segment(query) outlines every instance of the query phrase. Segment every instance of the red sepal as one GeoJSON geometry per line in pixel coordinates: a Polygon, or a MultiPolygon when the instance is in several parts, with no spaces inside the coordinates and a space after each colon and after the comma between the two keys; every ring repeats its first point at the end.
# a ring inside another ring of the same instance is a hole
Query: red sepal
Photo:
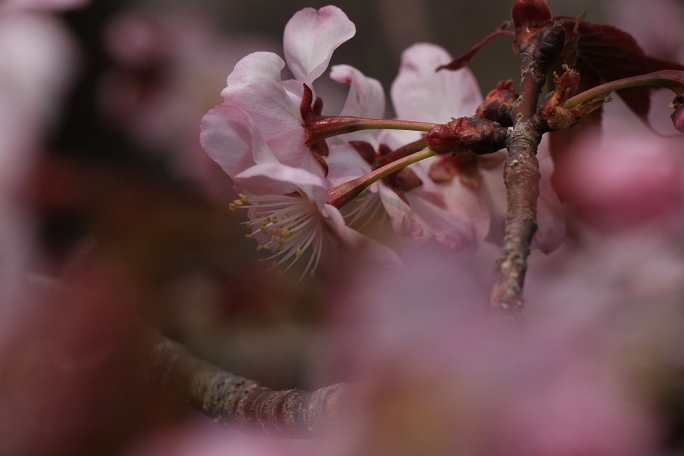
{"type": "Polygon", "coordinates": [[[511,12],[511,18],[516,29],[523,28],[540,28],[552,20],[552,14],[547,4],[542,0],[517,0],[513,6],[511,12]]]}

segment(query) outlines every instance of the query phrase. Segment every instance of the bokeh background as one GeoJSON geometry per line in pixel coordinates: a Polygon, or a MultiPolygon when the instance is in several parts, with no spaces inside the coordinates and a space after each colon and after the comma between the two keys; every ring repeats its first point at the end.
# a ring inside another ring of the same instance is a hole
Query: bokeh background
{"type": "MultiPolygon", "coordinates": [[[[154,391],[146,380],[138,326],[159,326],[166,335],[187,345],[196,355],[225,369],[275,388],[315,388],[325,385],[341,366],[333,366],[327,324],[334,317],[323,294],[345,287],[346,271],[298,282],[298,273],[277,275],[262,262],[242,224],[245,215],[227,208],[235,197],[229,178],[199,147],[199,125],[202,115],[221,101],[219,94],[236,62],[251,51],[264,50],[282,53],[282,29],[299,8],[325,6],[329,2],[294,0],[277,3],[267,0],[95,0],[82,7],[48,14],[71,40],[75,64],[60,60],[54,65],[69,64],[70,81],[30,150],[30,160],[17,174],[22,178],[11,186],[12,201],[19,201],[22,223],[10,228],[27,236],[10,237],[8,243],[26,242],[31,252],[29,273],[11,281],[28,303],[21,311],[7,311],[0,344],[0,451],[4,454],[117,454],[150,431],[189,414],[172,393],[154,391]]],[[[356,25],[357,35],[334,53],[332,64],[346,63],[381,81],[387,94],[398,69],[402,50],[418,41],[439,43],[456,57],[507,20],[512,0],[342,0],[336,3],[356,25]]],[[[635,2],[630,10],[620,1],[549,0],[554,15],[580,16],[586,9],[586,21],[610,23],[630,29],[655,55],[682,60],[684,2],[635,2]],[[667,3],[667,14],[656,16],[659,5],[667,3]],[[639,10],[648,7],[653,14],[641,17],[639,10]]],[[[475,57],[470,66],[485,93],[500,80],[519,80],[518,61],[507,38],[498,38],[475,57]]],[[[339,112],[348,89],[323,77],[317,82],[326,113],[339,112]]],[[[566,264],[539,261],[541,273],[531,279],[529,293],[552,294],[540,285],[545,272],[564,270],[566,264]]],[[[661,106],[657,126],[667,125],[669,113],[661,106]]],[[[680,385],[664,382],[664,397],[680,385]]],[[[483,276],[491,277],[491,266],[482,266],[483,276]]],[[[670,415],[682,413],[675,403],[670,415]]],[[[616,253],[605,247],[606,259],[616,253]]],[[[665,301],[679,301],[670,294],[665,301]]]]}

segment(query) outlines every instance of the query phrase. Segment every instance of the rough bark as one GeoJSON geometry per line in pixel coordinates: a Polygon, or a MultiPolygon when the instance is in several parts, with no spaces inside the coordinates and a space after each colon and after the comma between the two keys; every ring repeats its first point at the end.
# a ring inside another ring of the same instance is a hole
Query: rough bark
{"type": "Polygon", "coordinates": [[[536,218],[536,209],[539,192],[539,165],[536,154],[542,132],[539,123],[535,121],[538,99],[545,81],[547,71],[562,49],[564,38],[564,31],[561,25],[555,24],[536,31],[525,28],[517,30],[516,39],[521,53],[521,83],[518,97],[511,113],[514,126],[507,140],[508,155],[505,162],[504,177],[508,198],[508,203],[502,252],[497,262],[496,271],[496,282],[490,295],[490,306],[512,316],[518,316],[524,304],[522,293],[531,241],[537,227],[536,218]]]}
{"type": "Polygon", "coordinates": [[[349,386],[342,384],[336,384],[313,391],[297,390],[274,391],[248,379],[224,371],[191,355],[182,344],[171,341],[157,332],[149,332],[150,362],[153,376],[164,385],[173,385],[181,388],[192,408],[200,410],[216,421],[237,427],[248,426],[258,427],[271,434],[301,437],[312,436],[319,432],[339,414],[342,405],[349,394],[349,386]]]}

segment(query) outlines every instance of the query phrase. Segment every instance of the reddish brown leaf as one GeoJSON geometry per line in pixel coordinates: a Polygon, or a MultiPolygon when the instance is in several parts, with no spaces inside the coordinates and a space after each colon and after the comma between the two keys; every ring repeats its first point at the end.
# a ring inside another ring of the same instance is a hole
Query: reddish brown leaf
{"type": "Polygon", "coordinates": [[[547,4],[542,0],[517,0],[513,6],[511,11],[511,15],[515,28],[539,28],[552,20],[552,14],[547,4]]]}
{"type": "MultiPolygon", "coordinates": [[[[579,22],[578,27],[578,58],[604,82],[648,73],[645,54],[634,38],[627,33],[614,27],[608,25],[579,22]]],[[[645,118],[650,108],[650,87],[636,87],[619,91],[618,95],[622,98],[632,111],[640,117],[645,118]]]]}
{"type": "Polygon", "coordinates": [[[645,63],[647,67],[647,72],[653,72],[665,70],[684,70],[684,65],[674,61],[648,56],[645,56],[645,63]]]}

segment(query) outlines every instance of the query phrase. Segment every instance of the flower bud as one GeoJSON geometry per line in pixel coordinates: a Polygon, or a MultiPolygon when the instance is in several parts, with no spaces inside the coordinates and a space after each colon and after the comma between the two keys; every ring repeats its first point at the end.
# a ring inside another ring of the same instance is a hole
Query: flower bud
{"type": "Polygon", "coordinates": [[[671,106],[675,108],[675,110],[672,114],[671,117],[673,125],[679,132],[684,132],[684,97],[680,95],[675,98],[671,106]]]}
{"type": "Polygon", "coordinates": [[[469,152],[480,154],[492,153],[506,146],[506,142],[508,131],[506,127],[487,119],[460,117],[446,124],[436,125],[427,135],[428,148],[439,154],[449,154],[469,152]]]}

